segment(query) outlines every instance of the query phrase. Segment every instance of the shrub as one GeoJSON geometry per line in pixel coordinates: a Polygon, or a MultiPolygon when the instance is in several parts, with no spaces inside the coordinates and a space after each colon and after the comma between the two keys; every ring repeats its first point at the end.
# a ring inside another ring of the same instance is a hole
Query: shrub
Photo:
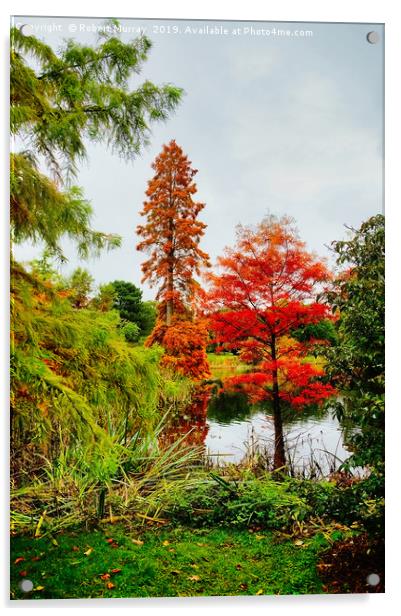
{"type": "Polygon", "coordinates": [[[140,337],[140,329],[138,325],[134,323],[127,323],[122,327],[122,331],[127,342],[135,343],[139,341],[140,337]]]}
{"type": "Polygon", "coordinates": [[[197,526],[225,525],[244,527],[257,524],[272,529],[279,529],[285,527],[295,520],[304,519],[310,512],[310,508],[306,501],[295,494],[290,493],[285,482],[275,482],[270,477],[259,479],[247,479],[236,482],[230,482],[212,473],[211,479],[206,479],[189,491],[172,494],[167,510],[171,521],[197,526]]]}

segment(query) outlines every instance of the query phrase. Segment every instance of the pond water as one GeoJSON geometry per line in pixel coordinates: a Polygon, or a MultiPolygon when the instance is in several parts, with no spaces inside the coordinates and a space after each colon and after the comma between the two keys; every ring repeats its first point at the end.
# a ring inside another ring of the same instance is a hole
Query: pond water
{"type": "MultiPolygon", "coordinates": [[[[223,397],[212,399],[209,404],[207,422],[208,429],[205,440],[207,454],[212,464],[223,465],[227,463],[240,463],[258,452],[267,457],[272,457],[274,445],[274,431],[273,418],[269,409],[248,405],[245,398],[223,397]]],[[[313,474],[325,476],[337,469],[350,455],[344,444],[343,431],[338,421],[330,410],[323,412],[311,409],[302,412],[290,411],[284,414],[284,434],[288,461],[295,472],[307,475],[313,474]]]]}

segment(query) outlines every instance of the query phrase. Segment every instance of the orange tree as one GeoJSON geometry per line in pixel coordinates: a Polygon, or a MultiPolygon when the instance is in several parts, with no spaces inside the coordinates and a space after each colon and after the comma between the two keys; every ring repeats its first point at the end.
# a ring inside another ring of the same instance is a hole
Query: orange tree
{"type": "Polygon", "coordinates": [[[154,329],[148,340],[148,345],[158,341],[165,349],[164,363],[195,379],[200,379],[209,374],[206,354],[207,332],[203,324],[194,317],[194,309],[198,284],[194,277],[200,274],[202,267],[209,266],[209,256],[198,247],[206,225],[197,218],[205,205],[192,199],[198,188],[193,179],[198,170],[191,168],[191,163],[173,139],[168,145],[164,145],[162,151],[152,164],[155,174],[148,184],[145,201],[141,215],[146,218],[145,224],[137,226],[137,233],[142,239],[136,249],[149,253],[149,257],[142,265],[143,277],[142,281],[148,281],[151,287],[158,286],[156,298],[159,302],[158,318],[154,329]]]}
{"type": "Polygon", "coordinates": [[[298,341],[291,337],[291,332],[300,327],[319,322],[329,314],[328,307],[315,299],[320,286],[329,280],[329,273],[324,263],[306,250],[305,244],[301,242],[291,219],[268,216],[256,228],[239,226],[237,230],[237,242],[235,248],[226,248],[224,256],[217,260],[222,273],[208,276],[211,284],[207,297],[207,304],[216,343],[221,347],[239,350],[242,360],[250,364],[250,371],[227,380],[226,386],[245,389],[253,400],[271,400],[273,409],[275,433],[274,469],[284,467],[286,462],[283,436],[282,407],[283,400],[294,408],[313,403],[320,403],[334,392],[333,388],[322,379],[324,372],[322,367],[307,360],[307,356],[310,351],[310,341],[298,341]]]}

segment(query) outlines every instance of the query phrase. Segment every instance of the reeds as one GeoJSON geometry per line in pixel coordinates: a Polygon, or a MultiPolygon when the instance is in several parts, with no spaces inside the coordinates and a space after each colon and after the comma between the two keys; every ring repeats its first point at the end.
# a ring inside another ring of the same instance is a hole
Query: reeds
{"type": "Polygon", "coordinates": [[[106,518],[112,522],[121,518],[143,522],[148,519],[158,521],[163,513],[166,496],[177,490],[188,490],[199,481],[194,471],[200,459],[200,448],[188,447],[184,444],[185,435],[170,445],[162,448],[158,446],[158,437],[163,427],[162,421],[152,437],[136,434],[126,447],[118,445],[111,454],[109,461],[92,459],[92,465],[88,464],[88,452],[71,448],[52,461],[45,459],[42,474],[27,485],[11,490],[11,528],[13,532],[30,532],[35,535],[53,533],[66,528],[100,522],[106,518]]]}
{"type": "MultiPolygon", "coordinates": [[[[344,462],[337,454],[341,439],[339,438],[335,451],[331,452],[326,448],[322,437],[317,447],[314,439],[310,435],[298,434],[293,440],[285,439],[286,461],[286,474],[292,478],[321,480],[328,477],[340,469],[344,462]],[[308,446],[309,451],[305,451],[308,446]]],[[[254,472],[269,472],[273,471],[274,437],[267,438],[259,436],[252,425],[248,438],[243,444],[244,454],[241,460],[234,465],[239,469],[248,469],[254,472]]],[[[213,468],[226,469],[233,465],[228,454],[216,454],[212,456],[207,454],[205,464],[207,468],[213,468]]]]}

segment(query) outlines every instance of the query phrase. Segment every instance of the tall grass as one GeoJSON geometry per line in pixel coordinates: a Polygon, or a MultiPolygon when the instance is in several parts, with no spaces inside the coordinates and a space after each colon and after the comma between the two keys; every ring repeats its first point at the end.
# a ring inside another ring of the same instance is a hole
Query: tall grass
{"type": "Polygon", "coordinates": [[[92,459],[90,464],[91,453],[78,447],[69,447],[53,460],[43,458],[42,474],[25,485],[11,490],[11,528],[13,532],[29,532],[41,535],[58,531],[65,528],[107,520],[112,522],[122,518],[135,521],[156,520],[163,514],[166,497],[176,491],[188,490],[199,481],[192,471],[200,460],[201,448],[187,447],[183,443],[185,436],[166,447],[159,447],[159,436],[164,426],[162,421],[151,436],[138,433],[132,436],[128,446],[115,445],[105,458],[92,459]]]}
{"type": "Polygon", "coordinates": [[[102,518],[107,510],[119,515],[159,514],[163,495],[170,480],[181,481],[186,476],[188,465],[199,455],[196,449],[187,450],[180,441],[162,450],[158,444],[158,436],[162,428],[162,417],[176,409],[187,406],[191,397],[190,381],[160,371],[161,349],[133,347],[126,342],[119,328],[119,316],[114,312],[103,313],[93,309],[76,309],[69,303],[67,295],[49,282],[38,279],[18,266],[13,271],[12,282],[11,425],[12,429],[11,479],[12,529],[53,529],[102,518]]]}

